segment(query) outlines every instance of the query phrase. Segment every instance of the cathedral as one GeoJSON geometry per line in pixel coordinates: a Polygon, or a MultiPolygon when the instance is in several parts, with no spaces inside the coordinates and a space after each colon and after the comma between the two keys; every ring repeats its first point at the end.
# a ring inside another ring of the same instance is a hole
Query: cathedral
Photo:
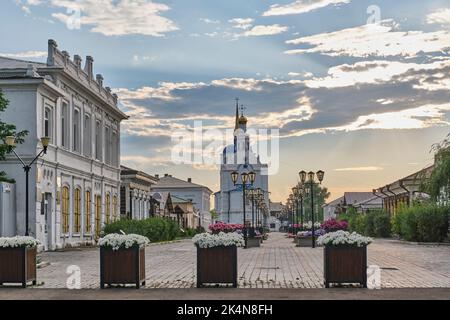
{"type": "MultiPolygon", "coordinates": [[[[218,220],[222,222],[244,224],[243,195],[243,183],[241,179],[242,174],[251,172],[255,173],[255,179],[252,185],[249,180],[245,185],[246,190],[256,189],[260,188],[262,192],[263,203],[260,215],[261,226],[267,225],[267,209],[269,205],[268,176],[268,168],[267,164],[262,164],[259,157],[252,149],[250,143],[250,137],[247,131],[247,118],[244,116],[243,107],[239,116],[239,105],[237,100],[236,109],[236,115],[234,133],[234,142],[223,149],[220,173],[220,191],[215,193],[215,207],[219,216],[218,220]],[[239,173],[236,185],[232,181],[231,172],[237,172],[239,173]]],[[[252,223],[252,196],[246,196],[245,219],[246,223],[252,223]]],[[[256,217],[256,205],[253,211],[256,217]]]]}

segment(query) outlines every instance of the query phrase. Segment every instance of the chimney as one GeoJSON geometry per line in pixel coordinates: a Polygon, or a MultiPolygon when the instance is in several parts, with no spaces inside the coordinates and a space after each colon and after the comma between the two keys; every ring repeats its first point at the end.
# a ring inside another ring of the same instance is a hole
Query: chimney
{"type": "Polygon", "coordinates": [[[77,55],[75,55],[74,58],[74,64],[78,67],[76,68],[81,69],[82,60],[81,56],[77,55]]]}
{"type": "Polygon", "coordinates": [[[188,178],[187,181],[190,183],[192,183],[192,178],[188,178]]]}
{"type": "Polygon", "coordinates": [[[96,77],[96,79],[100,87],[103,87],[103,81],[104,79],[102,75],[101,74],[97,74],[96,77]]]}
{"type": "Polygon", "coordinates": [[[94,60],[92,56],[87,56],[84,70],[87,74],[90,80],[94,79],[93,78],[93,64],[94,60]]]}
{"type": "Polygon", "coordinates": [[[54,66],[55,62],[54,63],[54,58],[57,47],[57,44],[55,40],[51,39],[49,39],[48,42],[48,50],[47,65],[50,66],[54,66]]]}
{"type": "Polygon", "coordinates": [[[156,174],[155,177],[157,179],[159,179],[159,174],[156,174]]]}
{"type": "Polygon", "coordinates": [[[168,177],[169,176],[166,172],[166,174],[164,174],[164,177],[168,177]]]}

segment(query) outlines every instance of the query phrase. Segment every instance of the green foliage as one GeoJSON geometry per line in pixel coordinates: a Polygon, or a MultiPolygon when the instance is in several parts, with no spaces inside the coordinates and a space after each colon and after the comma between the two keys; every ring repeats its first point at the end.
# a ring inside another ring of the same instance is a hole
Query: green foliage
{"type": "Polygon", "coordinates": [[[129,235],[131,233],[146,236],[152,242],[171,241],[181,235],[180,228],[176,222],[170,219],[158,217],[152,217],[147,219],[138,221],[138,220],[123,219],[112,223],[105,226],[104,229],[105,234],[120,233],[121,230],[129,235]]]}
{"type": "MultiPolygon", "coordinates": [[[[315,221],[323,221],[323,209],[322,207],[326,202],[330,195],[330,193],[326,187],[324,187],[317,183],[313,184],[314,197],[315,217],[315,221]]],[[[307,196],[305,194],[303,203],[304,209],[304,221],[312,221],[311,210],[311,195],[307,196]]],[[[306,184],[305,187],[310,188],[310,184],[306,184]]]]}
{"type": "Polygon", "coordinates": [[[450,199],[450,134],[440,143],[433,145],[432,149],[435,155],[435,165],[430,177],[426,180],[425,185],[425,189],[430,195],[435,202],[442,200],[442,196],[446,199],[450,199]]]}
{"type": "Polygon", "coordinates": [[[219,217],[219,215],[215,209],[211,209],[213,210],[210,210],[212,220],[217,220],[219,217]]]}
{"type": "Polygon", "coordinates": [[[383,211],[375,211],[369,212],[365,214],[360,214],[355,211],[357,210],[350,210],[353,208],[349,208],[345,214],[339,215],[338,219],[347,221],[349,225],[349,232],[355,232],[367,236],[385,238],[390,236],[391,224],[389,215],[383,211]]]}
{"type": "Polygon", "coordinates": [[[427,204],[419,204],[408,208],[406,207],[399,209],[393,219],[392,227],[392,231],[407,241],[428,242],[442,242],[447,237],[448,225],[448,220],[450,212],[450,206],[439,206],[435,204],[429,203],[427,204]]]}
{"type": "MultiPolygon", "coordinates": [[[[16,143],[20,144],[24,142],[24,137],[29,133],[26,130],[18,132],[16,130],[16,126],[12,124],[8,124],[2,121],[0,115],[0,161],[5,160],[5,156],[12,151],[12,148],[8,146],[3,143],[5,137],[10,136],[16,136],[16,143]]],[[[4,96],[0,88],[0,113],[6,110],[9,102],[4,96]]],[[[7,178],[6,173],[0,170],[0,181],[14,183],[15,181],[7,178]]]]}

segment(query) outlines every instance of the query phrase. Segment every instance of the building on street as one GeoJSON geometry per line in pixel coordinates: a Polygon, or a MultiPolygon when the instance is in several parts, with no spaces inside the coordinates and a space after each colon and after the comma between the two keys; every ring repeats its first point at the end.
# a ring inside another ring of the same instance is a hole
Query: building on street
{"type": "MultiPolygon", "coordinates": [[[[92,242],[99,237],[102,226],[119,218],[120,192],[120,123],[128,117],[117,107],[118,97],[105,85],[101,74],[94,75],[94,59],[87,55],[83,68],[81,56],[75,55],[72,60],[68,52],[59,50],[55,40],[49,40],[47,63],[39,63],[0,57],[0,86],[9,101],[9,107],[2,115],[4,121],[15,124],[18,130],[29,130],[24,144],[17,146],[16,152],[28,163],[41,151],[40,138],[45,136],[51,138],[47,154],[34,165],[30,173],[30,225],[30,234],[42,242],[44,249],[51,250],[68,245],[73,246],[92,242]]],[[[15,234],[25,235],[25,175],[21,165],[14,156],[10,156],[4,161],[0,162],[0,168],[16,181],[15,190],[15,214],[14,218],[15,234]]]]}

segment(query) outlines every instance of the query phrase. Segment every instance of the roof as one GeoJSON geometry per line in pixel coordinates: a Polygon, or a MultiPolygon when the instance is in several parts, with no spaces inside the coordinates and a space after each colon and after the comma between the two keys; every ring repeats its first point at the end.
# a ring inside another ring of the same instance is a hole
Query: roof
{"type": "Polygon", "coordinates": [[[348,205],[354,205],[354,204],[363,202],[374,197],[374,194],[371,192],[345,192],[344,195],[345,204],[348,205]]]}
{"type": "Polygon", "coordinates": [[[185,199],[177,196],[171,195],[172,201],[172,203],[176,204],[183,203],[192,203],[192,201],[190,200],[185,199]]]}
{"type": "Polygon", "coordinates": [[[374,197],[365,200],[359,203],[358,204],[358,205],[375,206],[381,206],[382,204],[382,200],[381,198],[377,196],[372,196],[374,197]]]}
{"type": "Polygon", "coordinates": [[[152,182],[156,182],[158,179],[155,177],[142,171],[140,171],[136,169],[134,169],[121,165],[121,175],[139,175],[144,177],[152,181],[152,182]]]}
{"type": "Polygon", "coordinates": [[[160,177],[158,182],[153,186],[153,189],[194,189],[203,188],[208,190],[212,194],[212,190],[206,186],[205,186],[187,181],[176,178],[169,175],[166,176],[162,177],[160,177]]]}
{"type": "Polygon", "coordinates": [[[270,202],[270,211],[282,211],[283,207],[283,206],[282,202],[270,202]]]}
{"type": "Polygon", "coordinates": [[[35,66],[37,68],[41,68],[46,67],[48,66],[44,63],[34,62],[35,61],[20,60],[6,57],[0,56],[0,69],[27,69],[30,64],[35,66]]]}
{"type": "Polygon", "coordinates": [[[341,196],[341,197],[334,200],[324,205],[324,207],[329,206],[334,206],[338,205],[343,202],[344,198],[344,196],[341,196]]]}

